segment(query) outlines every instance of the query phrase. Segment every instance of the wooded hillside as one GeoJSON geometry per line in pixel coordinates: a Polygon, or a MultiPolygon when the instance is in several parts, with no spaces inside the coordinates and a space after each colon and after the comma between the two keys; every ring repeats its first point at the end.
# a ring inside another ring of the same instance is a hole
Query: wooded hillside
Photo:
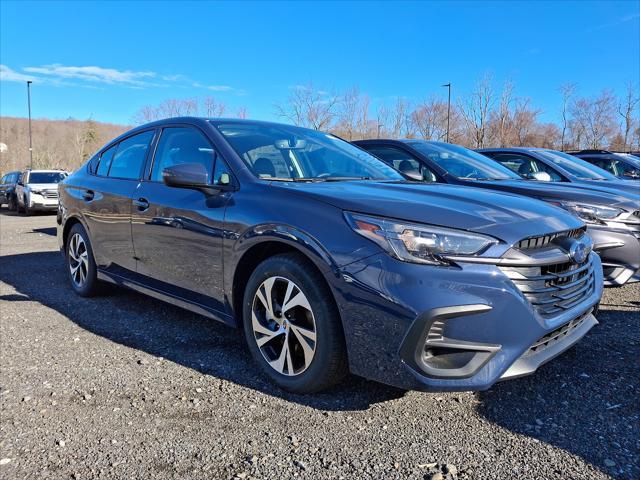
{"type": "MultiPolygon", "coordinates": [[[[33,153],[33,168],[61,168],[69,170],[73,170],[77,168],[103,144],[131,127],[98,122],[91,120],[59,120],[37,119],[32,121],[33,153]]],[[[7,150],[0,153],[0,173],[24,168],[29,166],[29,141],[28,120],[24,118],[0,117],[0,142],[7,145],[7,150]]]]}

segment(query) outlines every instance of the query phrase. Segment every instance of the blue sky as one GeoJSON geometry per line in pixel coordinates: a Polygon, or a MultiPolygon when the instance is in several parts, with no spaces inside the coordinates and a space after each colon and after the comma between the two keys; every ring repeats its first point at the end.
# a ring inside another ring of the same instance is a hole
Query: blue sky
{"type": "Polygon", "coordinates": [[[394,2],[315,3],[123,2],[20,2],[0,1],[0,114],[12,116],[27,116],[25,79],[33,78],[32,103],[33,117],[93,119],[128,124],[137,110],[144,105],[155,105],[168,98],[202,97],[210,94],[229,105],[231,114],[244,105],[251,118],[276,119],[273,104],[286,99],[292,86],[313,82],[318,89],[339,91],[356,85],[373,99],[373,107],[399,96],[414,100],[447,93],[440,85],[451,81],[454,98],[470,89],[479,76],[491,71],[497,84],[513,78],[518,95],[528,97],[543,111],[543,120],[556,120],[560,99],[557,89],[562,83],[577,82],[580,95],[594,95],[606,87],[620,94],[628,81],[640,83],[640,1],[609,2],[394,2]]]}

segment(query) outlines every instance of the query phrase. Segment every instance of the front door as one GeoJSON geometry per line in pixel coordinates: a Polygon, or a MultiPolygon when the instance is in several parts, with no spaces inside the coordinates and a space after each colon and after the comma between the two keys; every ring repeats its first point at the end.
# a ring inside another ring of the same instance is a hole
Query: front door
{"type": "Polygon", "coordinates": [[[137,271],[151,286],[216,310],[224,312],[223,273],[222,249],[225,207],[231,192],[205,192],[195,189],[171,187],[162,182],[162,172],[164,168],[184,163],[200,163],[206,168],[210,182],[214,184],[215,172],[220,171],[223,160],[217,156],[213,146],[200,130],[194,127],[167,127],[162,130],[148,178],[141,182],[133,197],[132,224],[133,243],[137,261],[137,271]]]}

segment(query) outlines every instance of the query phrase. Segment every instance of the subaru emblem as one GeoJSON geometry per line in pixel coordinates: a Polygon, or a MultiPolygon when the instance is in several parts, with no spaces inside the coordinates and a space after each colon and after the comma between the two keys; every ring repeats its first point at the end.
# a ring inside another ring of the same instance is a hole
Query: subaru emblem
{"type": "Polygon", "coordinates": [[[570,246],[568,252],[571,259],[576,263],[583,263],[587,258],[590,252],[591,248],[583,242],[579,241],[573,241],[570,246]]]}

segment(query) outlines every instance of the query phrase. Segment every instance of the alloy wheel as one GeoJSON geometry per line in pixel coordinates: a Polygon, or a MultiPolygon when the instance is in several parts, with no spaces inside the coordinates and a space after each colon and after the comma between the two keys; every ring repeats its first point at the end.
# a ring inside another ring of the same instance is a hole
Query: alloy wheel
{"type": "Polygon", "coordinates": [[[83,287],[87,279],[89,265],[88,252],[84,239],[79,233],[74,233],[69,242],[68,252],[69,266],[72,282],[78,287],[83,287]]]}
{"type": "Polygon", "coordinates": [[[257,290],[253,298],[251,313],[253,334],[260,352],[269,365],[280,374],[288,376],[295,376],[300,374],[308,368],[313,360],[316,350],[316,327],[314,315],[308,299],[300,287],[290,280],[279,276],[272,276],[264,281],[257,290]]]}

